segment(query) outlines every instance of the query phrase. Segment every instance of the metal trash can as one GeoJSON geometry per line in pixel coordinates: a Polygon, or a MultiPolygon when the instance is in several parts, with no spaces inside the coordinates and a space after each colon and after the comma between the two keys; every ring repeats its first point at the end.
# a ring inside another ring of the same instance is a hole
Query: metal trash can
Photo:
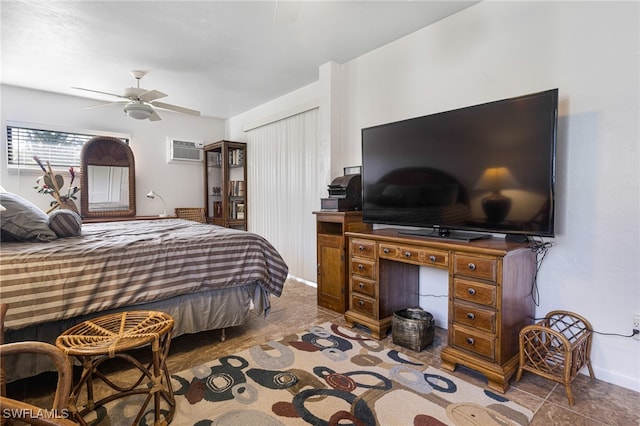
{"type": "Polygon", "coordinates": [[[435,331],[435,321],[432,315],[420,308],[407,308],[394,313],[392,320],[392,339],[393,343],[410,349],[419,353],[433,342],[435,331]]]}

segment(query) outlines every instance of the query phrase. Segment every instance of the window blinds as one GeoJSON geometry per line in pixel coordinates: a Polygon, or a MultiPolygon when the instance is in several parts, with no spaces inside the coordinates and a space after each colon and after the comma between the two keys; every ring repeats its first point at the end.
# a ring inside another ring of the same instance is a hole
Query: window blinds
{"type": "MultiPolygon", "coordinates": [[[[35,166],[33,157],[37,156],[45,163],[49,161],[52,167],[80,167],[80,156],[83,145],[98,134],[84,134],[14,126],[7,126],[7,157],[9,166],[35,166]]],[[[128,144],[129,140],[125,138],[119,138],[128,144]]]]}

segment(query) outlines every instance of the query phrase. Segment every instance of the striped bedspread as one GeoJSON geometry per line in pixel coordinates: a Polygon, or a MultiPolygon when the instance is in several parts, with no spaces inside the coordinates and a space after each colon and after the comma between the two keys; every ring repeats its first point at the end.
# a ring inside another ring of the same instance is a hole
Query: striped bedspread
{"type": "Polygon", "coordinates": [[[279,254],[268,241],[256,234],[178,219],[147,220],[84,224],[81,236],[61,239],[44,243],[3,243],[0,249],[0,300],[10,305],[4,327],[9,330],[123,306],[128,306],[216,288],[227,288],[257,282],[267,294],[280,295],[289,269],[279,254]]]}

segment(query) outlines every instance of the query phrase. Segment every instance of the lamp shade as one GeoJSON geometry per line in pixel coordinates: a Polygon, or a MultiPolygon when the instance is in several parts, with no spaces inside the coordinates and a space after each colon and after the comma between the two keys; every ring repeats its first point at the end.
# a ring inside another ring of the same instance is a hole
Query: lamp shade
{"type": "Polygon", "coordinates": [[[149,105],[142,102],[130,102],[124,106],[124,111],[129,117],[140,120],[148,119],[152,114],[154,112],[153,108],[149,105]]]}
{"type": "Polygon", "coordinates": [[[507,167],[492,167],[486,169],[474,187],[475,190],[490,190],[495,193],[499,193],[500,189],[504,189],[518,187],[520,184],[507,167]]]}

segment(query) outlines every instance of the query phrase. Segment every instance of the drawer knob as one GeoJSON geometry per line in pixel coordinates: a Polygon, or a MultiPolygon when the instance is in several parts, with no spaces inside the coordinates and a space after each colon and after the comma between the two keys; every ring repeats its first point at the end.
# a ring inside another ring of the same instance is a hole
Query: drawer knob
{"type": "Polygon", "coordinates": [[[359,251],[364,251],[364,247],[363,245],[359,245],[358,248],[359,251]]]}
{"type": "Polygon", "coordinates": [[[466,340],[466,341],[469,345],[473,345],[474,343],[474,339],[469,337],[466,340]]]}
{"type": "Polygon", "coordinates": [[[364,284],[363,283],[359,283],[359,288],[364,288],[364,284]]]}
{"type": "Polygon", "coordinates": [[[389,254],[390,250],[388,248],[384,248],[383,251],[385,254],[389,254]]]}
{"type": "Polygon", "coordinates": [[[358,264],[358,268],[361,272],[364,268],[365,267],[361,264],[358,264]]]}
{"type": "Polygon", "coordinates": [[[405,257],[410,258],[411,256],[411,252],[408,251],[404,253],[405,257]]]}
{"type": "Polygon", "coordinates": [[[472,296],[476,294],[476,290],[474,288],[470,288],[467,290],[468,294],[472,296]]]}
{"type": "Polygon", "coordinates": [[[432,255],[431,256],[430,254],[429,259],[431,262],[435,262],[436,260],[436,256],[432,255]]]}
{"type": "Polygon", "coordinates": [[[475,315],[474,314],[470,312],[471,313],[467,313],[467,318],[471,320],[474,320],[475,319],[475,315]]]}
{"type": "Polygon", "coordinates": [[[469,263],[468,266],[469,269],[473,271],[474,270],[476,269],[476,265],[473,263],[469,263]]]}
{"type": "Polygon", "coordinates": [[[359,301],[359,306],[363,306],[364,304],[364,302],[363,301],[359,301]]]}

